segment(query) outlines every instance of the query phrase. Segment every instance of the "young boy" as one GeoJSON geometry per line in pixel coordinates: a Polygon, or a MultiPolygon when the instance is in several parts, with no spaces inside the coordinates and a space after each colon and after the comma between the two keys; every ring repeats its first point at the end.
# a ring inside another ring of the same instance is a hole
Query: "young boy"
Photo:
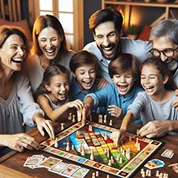
{"type": "MultiPolygon", "coordinates": [[[[90,113],[90,110],[94,108],[95,107],[100,106],[98,107],[104,106],[107,108],[104,114],[108,114],[117,118],[118,118],[126,114],[128,106],[132,103],[136,96],[138,92],[142,91],[143,89],[137,86],[136,85],[138,79],[140,75],[140,66],[138,61],[134,55],[128,54],[124,53],[126,54],[121,54],[118,58],[110,62],[108,69],[109,69],[109,74],[113,81],[114,82],[110,84],[101,89],[101,90],[94,93],[90,94],[87,95],[85,101],[84,99],[84,104],[86,107],[86,113],[90,113]]],[[[141,124],[140,119],[139,119],[134,122],[141,124]]]]}
{"type": "MultiPolygon", "coordinates": [[[[73,79],[71,85],[71,94],[72,100],[80,99],[82,102],[88,93],[93,93],[99,90],[98,85],[96,80],[96,76],[99,66],[95,55],[87,51],[83,50],[76,53],[72,56],[70,63],[70,69],[72,72],[74,78],[73,79]]],[[[104,108],[97,108],[97,112],[100,113],[102,113],[104,108]]]]}

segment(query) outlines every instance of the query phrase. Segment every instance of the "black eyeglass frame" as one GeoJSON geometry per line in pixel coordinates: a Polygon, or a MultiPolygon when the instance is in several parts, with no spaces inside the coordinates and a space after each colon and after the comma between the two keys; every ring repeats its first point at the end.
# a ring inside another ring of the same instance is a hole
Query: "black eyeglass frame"
{"type": "Polygon", "coordinates": [[[170,48],[167,48],[163,50],[161,50],[161,51],[155,48],[153,48],[149,51],[152,55],[156,57],[160,57],[162,52],[163,54],[163,55],[167,57],[171,57],[174,56],[175,51],[178,50],[178,47],[174,49],[170,48]],[[165,53],[165,51],[169,51],[168,50],[172,52],[172,55],[167,56],[165,53]],[[154,55],[152,51],[154,50],[157,51],[159,55],[157,56],[154,55]]]}

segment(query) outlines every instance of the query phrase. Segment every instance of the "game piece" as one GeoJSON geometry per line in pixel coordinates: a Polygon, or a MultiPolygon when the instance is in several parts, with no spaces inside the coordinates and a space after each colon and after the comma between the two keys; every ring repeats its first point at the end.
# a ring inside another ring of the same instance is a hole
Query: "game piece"
{"type": "Polygon", "coordinates": [[[99,177],[99,171],[96,171],[96,177],[99,177]]]}
{"type": "Polygon", "coordinates": [[[104,121],[102,122],[107,123],[107,115],[104,115],[104,121]]]}
{"type": "Polygon", "coordinates": [[[163,173],[160,173],[159,176],[159,178],[163,178],[163,173]]]}
{"type": "Polygon", "coordinates": [[[147,168],[145,175],[148,176],[149,174],[149,170],[147,168]]]}
{"type": "Polygon", "coordinates": [[[151,177],[151,170],[148,170],[148,177],[151,177]]]}
{"type": "Polygon", "coordinates": [[[74,146],[73,144],[71,149],[74,150],[74,146]]]}
{"type": "Polygon", "coordinates": [[[112,120],[110,120],[109,125],[112,126],[112,120]]]}
{"type": "Polygon", "coordinates": [[[108,163],[108,166],[111,166],[112,165],[111,158],[108,163]]]}
{"type": "Polygon", "coordinates": [[[90,126],[89,124],[88,129],[89,131],[93,131],[91,124],[90,126]]]}
{"type": "Polygon", "coordinates": [[[72,120],[72,113],[69,113],[68,120],[72,120]]]}
{"type": "Polygon", "coordinates": [[[145,172],[143,168],[142,168],[140,173],[143,174],[141,173],[145,172]]]}
{"type": "Polygon", "coordinates": [[[81,155],[84,156],[85,156],[85,151],[83,145],[82,148],[81,155]]]}
{"type": "Polygon", "coordinates": [[[142,177],[145,178],[146,176],[144,171],[142,174],[142,177]]]}
{"type": "Polygon", "coordinates": [[[65,123],[61,123],[61,130],[64,130],[65,123]]]}
{"type": "Polygon", "coordinates": [[[121,160],[120,159],[120,155],[118,153],[117,157],[117,161],[121,160]]]}
{"type": "Polygon", "coordinates": [[[98,117],[98,123],[102,124],[103,122],[102,116],[101,113],[98,117]]]}
{"type": "Polygon", "coordinates": [[[83,144],[79,143],[78,152],[81,153],[82,149],[82,145],[83,144]]]}
{"type": "Polygon", "coordinates": [[[76,118],[75,120],[76,116],[74,114],[72,117],[72,122],[75,123],[76,122],[76,118]]]}
{"type": "Polygon", "coordinates": [[[107,137],[107,133],[104,133],[104,140],[105,140],[109,139],[107,137]]]}
{"type": "Polygon", "coordinates": [[[92,173],[92,178],[96,178],[95,173],[92,173]]]}
{"type": "Polygon", "coordinates": [[[93,149],[91,149],[90,160],[94,160],[94,156],[93,149]]]}
{"type": "Polygon", "coordinates": [[[70,144],[71,143],[67,142],[66,149],[66,151],[70,151],[70,144]]]}
{"type": "Polygon", "coordinates": [[[163,178],[168,178],[168,174],[164,173],[163,176],[163,178]]]}
{"type": "Polygon", "coordinates": [[[138,143],[137,145],[137,149],[139,152],[141,148],[140,147],[140,143],[138,143]]]}
{"type": "Polygon", "coordinates": [[[122,157],[120,157],[119,162],[121,165],[123,161],[122,158],[122,157]]]}
{"type": "Polygon", "coordinates": [[[57,148],[58,148],[58,139],[56,137],[54,147],[57,148]]]}
{"type": "Polygon", "coordinates": [[[126,157],[129,161],[130,157],[130,149],[129,147],[126,151],[126,157]]]}
{"type": "Polygon", "coordinates": [[[156,177],[159,177],[159,170],[157,170],[156,173],[156,177]]]}
{"type": "Polygon", "coordinates": [[[114,158],[115,157],[111,156],[111,164],[114,164],[115,160],[114,162],[114,158]]]}
{"type": "Polygon", "coordinates": [[[109,178],[110,176],[108,174],[106,178],[109,178]]]}

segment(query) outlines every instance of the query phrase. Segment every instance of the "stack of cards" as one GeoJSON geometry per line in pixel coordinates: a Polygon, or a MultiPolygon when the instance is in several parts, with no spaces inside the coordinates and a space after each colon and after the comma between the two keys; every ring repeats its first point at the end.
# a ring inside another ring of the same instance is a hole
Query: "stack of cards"
{"type": "Polygon", "coordinates": [[[171,158],[172,158],[174,154],[173,150],[166,149],[161,155],[162,157],[171,158]]]}
{"type": "Polygon", "coordinates": [[[165,163],[162,161],[158,159],[155,159],[148,161],[144,166],[149,169],[155,169],[159,168],[164,167],[165,163]]]}
{"type": "Polygon", "coordinates": [[[28,167],[33,169],[38,167],[39,164],[45,160],[45,157],[42,155],[34,155],[32,156],[27,158],[26,162],[24,163],[24,167],[28,167]]]}
{"type": "Polygon", "coordinates": [[[84,178],[85,176],[89,171],[89,169],[83,168],[77,165],[72,164],[68,164],[64,162],[62,162],[62,160],[51,156],[47,158],[42,155],[33,155],[32,157],[28,157],[25,163],[24,162],[24,167],[28,167],[33,169],[36,168],[47,168],[48,170],[49,171],[66,177],[77,178],[84,178]]]}

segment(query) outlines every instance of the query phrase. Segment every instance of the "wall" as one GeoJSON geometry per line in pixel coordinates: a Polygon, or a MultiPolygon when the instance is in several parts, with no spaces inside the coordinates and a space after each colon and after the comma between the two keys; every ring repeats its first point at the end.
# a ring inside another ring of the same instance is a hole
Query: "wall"
{"type": "Polygon", "coordinates": [[[101,9],[101,0],[84,0],[84,45],[86,45],[88,43],[93,41],[94,40],[93,37],[91,30],[89,29],[88,22],[89,17],[96,11],[100,9],[101,9]]]}

